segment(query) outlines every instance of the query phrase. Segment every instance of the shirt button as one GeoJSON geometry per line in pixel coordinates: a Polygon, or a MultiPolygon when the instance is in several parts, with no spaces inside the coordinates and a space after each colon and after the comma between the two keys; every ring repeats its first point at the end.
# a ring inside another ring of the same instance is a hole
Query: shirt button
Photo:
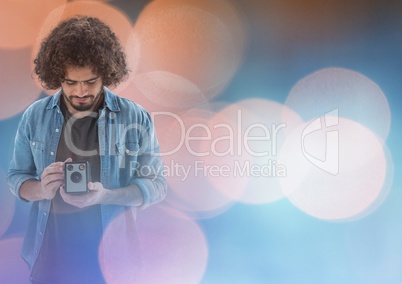
{"type": "Polygon", "coordinates": [[[54,153],[55,152],[50,152],[50,156],[51,154],[53,157],[54,153]]]}
{"type": "Polygon", "coordinates": [[[33,147],[36,143],[34,142],[32,142],[33,147]]]}
{"type": "Polygon", "coordinates": [[[43,234],[43,232],[40,232],[41,237],[43,234]]]}
{"type": "Polygon", "coordinates": [[[56,132],[60,132],[59,131],[58,127],[57,129],[55,129],[56,132]]]}
{"type": "Polygon", "coordinates": [[[128,154],[130,153],[130,152],[127,148],[125,152],[128,154]]]}

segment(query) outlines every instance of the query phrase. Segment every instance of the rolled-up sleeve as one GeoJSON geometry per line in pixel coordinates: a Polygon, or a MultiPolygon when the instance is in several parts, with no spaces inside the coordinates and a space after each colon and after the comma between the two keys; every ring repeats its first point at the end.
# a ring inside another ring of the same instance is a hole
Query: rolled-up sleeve
{"type": "Polygon", "coordinates": [[[26,201],[25,199],[21,198],[19,192],[22,184],[26,181],[30,179],[38,179],[36,171],[36,167],[34,162],[34,158],[32,154],[30,142],[28,133],[27,116],[27,111],[20,120],[15,138],[14,144],[14,148],[8,172],[6,179],[9,187],[11,191],[15,196],[21,200],[26,201]]]}

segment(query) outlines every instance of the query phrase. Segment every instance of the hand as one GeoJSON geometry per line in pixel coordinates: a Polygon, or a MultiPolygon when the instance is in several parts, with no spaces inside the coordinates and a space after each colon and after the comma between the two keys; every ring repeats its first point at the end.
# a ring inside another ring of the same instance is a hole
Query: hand
{"type": "Polygon", "coordinates": [[[77,195],[69,194],[65,193],[64,188],[64,184],[60,191],[61,196],[65,202],[69,204],[77,207],[82,208],[93,205],[105,203],[107,197],[110,190],[104,188],[102,184],[98,182],[93,183],[89,182],[88,184],[89,192],[90,193],[77,195]]]}
{"type": "Polygon", "coordinates": [[[41,176],[40,181],[40,194],[43,199],[47,199],[49,200],[53,199],[56,194],[57,190],[64,184],[64,163],[72,161],[69,157],[66,161],[62,162],[56,162],[51,164],[45,168],[41,176]]]}

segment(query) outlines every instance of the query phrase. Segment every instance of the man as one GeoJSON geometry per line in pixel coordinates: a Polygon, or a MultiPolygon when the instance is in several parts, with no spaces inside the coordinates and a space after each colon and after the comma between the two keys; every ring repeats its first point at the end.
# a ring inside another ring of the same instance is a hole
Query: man
{"type": "Polygon", "coordinates": [[[118,85],[128,74],[124,53],[115,35],[108,26],[95,17],[77,16],[60,23],[43,42],[35,60],[35,72],[46,89],[60,89],[57,93],[33,103],[23,114],[16,134],[14,151],[7,178],[10,189],[20,199],[32,203],[27,230],[21,254],[31,270],[31,283],[104,283],[106,267],[109,278],[114,276],[106,264],[116,261],[124,267],[126,260],[137,265],[138,243],[135,233],[135,210],[162,201],[166,194],[166,182],[162,175],[162,163],[152,121],[148,113],[135,103],[115,95],[106,87],[118,85]],[[92,180],[88,184],[88,194],[66,194],[64,163],[75,161],[89,162],[92,180]],[[113,251],[117,242],[123,242],[126,249],[120,252],[113,251]],[[104,233],[112,222],[119,232],[104,233]],[[122,259],[110,259],[117,255],[122,259]]]}

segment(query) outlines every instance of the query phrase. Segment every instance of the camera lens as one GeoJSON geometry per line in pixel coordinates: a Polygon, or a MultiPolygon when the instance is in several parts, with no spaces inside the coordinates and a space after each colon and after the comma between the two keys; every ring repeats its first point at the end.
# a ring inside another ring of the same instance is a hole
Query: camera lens
{"type": "Polygon", "coordinates": [[[73,165],[68,165],[67,167],[68,171],[72,171],[73,169],[73,165]]]}
{"type": "Polygon", "coordinates": [[[82,176],[81,173],[78,172],[74,172],[72,173],[70,178],[72,182],[77,183],[78,183],[82,180],[82,176]]]}
{"type": "Polygon", "coordinates": [[[85,169],[85,165],[84,164],[80,164],[79,166],[79,170],[81,170],[81,171],[85,169]]]}

